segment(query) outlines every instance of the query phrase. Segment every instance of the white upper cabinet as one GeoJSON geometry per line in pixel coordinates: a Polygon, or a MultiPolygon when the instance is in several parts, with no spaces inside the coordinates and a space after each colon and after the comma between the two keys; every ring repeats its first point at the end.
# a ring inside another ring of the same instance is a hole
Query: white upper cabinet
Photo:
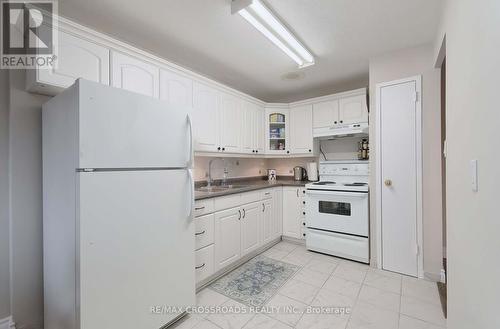
{"type": "Polygon", "coordinates": [[[256,106],[255,111],[255,115],[254,122],[256,126],[254,129],[255,133],[254,139],[256,151],[257,154],[264,154],[265,152],[265,130],[264,132],[265,124],[265,112],[263,108],[259,106],[256,106]]]}
{"type": "Polygon", "coordinates": [[[255,110],[252,103],[248,102],[249,101],[244,101],[242,105],[242,115],[243,119],[241,133],[242,153],[248,153],[250,154],[255,153],[255,138],[254,136],[256,133],[254,125],[255,125],[255,110]]]}
{"type": "Polygon", "coordinates": [[[117,52],[112,52],[112,86],[125,89],[152,97],[157,98],[159,97],[159,68],[154,65],[130,56],[117,52]]]}
{"type": "Polygon", "coordinates": [[[191,79],[184,76],[165,69],[160,69],[160,99],[168,102],[169,104],[182,106],[183,107],[192,108],[193,104],[193,83],[191,79]]]}
{"type": "Polygon", "coordinates": [[[327,101],[313,104],[313,129],[320,128],[327,128],[332,126],[338,123],[339,119],[339,100],[334,100],[330,101],[327,101]]]}
{"type": "Polygon", "coordinates": [[[251,154],[264,154],[264,110],[259,106],[248,101],[242,101],[242,116],[241,143],[242,145],[241,152],[251,154]]]}
{"type": "Polygon", "coordinates": [[[195,151],[208,152],[218,152],[217,148],[220,148],[219,139],[219,117],[218,112],[219,94],[217,90],[206,85],[194,81],[193,88],[193,111],[192,115],[194,140],[195,140],[194,147],[195,151]]]}
{"type": "Polygon", "coordinates": [[[290,118],[290,152],[293,154],[305,154],[309,153],[312,154],[313,150],[313,140],[312,123],[313,125],[312,105],[305,105],[297,107],[291,108],[289,116],[290,118]]]}
{"type": "Polygon", "coordinates": [[[339,124],[348,124],[361,123],[368,122],[368,115],[366,95],[359,95],[345,98],[341,98],[339,102],[339,124]]]}
{"type": "Polygon", "coordinates": [[[227,153],[239,153],[241,150],[241,144],[240,139],[242,123],[242,113],[241,100],[235,96],[225,93],[220,93],[219,111],[220,121],[221,125],[219,129],[221,151],[227,153]]]}
{"type": "Polygon", "coordinates": [[[80,78],[109,85],[109,49],[99,45],[77,37],[67,33],[60,31],[59,34],[57,66],[51,69],[42,69],[28,70],[27,83],[28,90],[35,91],[45,94],[53,95],[62,90],[72,85],[76,79],[80,78]]]}
{"type": "Polygon", "coordinates": [[[290,154],[289,139],[289,125],[290,127],[289,109],[285,107],[271,107],[265,109],[265,147],[265,154],[290,154]]]}

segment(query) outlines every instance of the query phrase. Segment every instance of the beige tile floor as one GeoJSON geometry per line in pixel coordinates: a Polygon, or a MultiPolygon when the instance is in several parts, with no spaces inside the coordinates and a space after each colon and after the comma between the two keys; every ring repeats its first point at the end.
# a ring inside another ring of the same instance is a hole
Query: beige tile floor
{"type": "MultiPolygon", "coordinates": [[[[304,246],[285,242],[281,242],[263,253],[268,257],[298,265],[300,269],[278,292],[266,305],[271,307],[294,307],[294,312],[230,314],[207,314],[189,315],[173,327],[180,329],[242,329],[254,328],[265,329],[309,328],[326,329],[441,329],[447,326],[442,313],[436,283],[412,278],[389,272],[377,270],[361,264],[307,251],[304,246]],[[350,309],[349,314],[323,314],[304,312],[309,307],[346,307],[350,309]]],[[[197,293],[197,304],[203,306],[246,307],[233,300],[207,288],[197,293]]]]}

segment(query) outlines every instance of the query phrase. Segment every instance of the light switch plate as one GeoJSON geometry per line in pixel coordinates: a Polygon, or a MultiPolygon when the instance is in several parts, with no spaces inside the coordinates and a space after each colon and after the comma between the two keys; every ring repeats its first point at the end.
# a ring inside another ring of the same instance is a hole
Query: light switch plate
{"type": "Polygon", "coordinates": [[[472,190],[475,192],[479,191],[478,190],[478,181],[477,164],[477,160],[471,160],[470,162],[471,178],[472,190]]]}

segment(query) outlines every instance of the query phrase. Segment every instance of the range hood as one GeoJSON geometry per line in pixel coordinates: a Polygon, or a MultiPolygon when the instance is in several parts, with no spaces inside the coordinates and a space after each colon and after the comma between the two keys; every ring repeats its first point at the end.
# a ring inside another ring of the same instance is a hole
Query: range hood
{"type": "Polygon", "coordinates": [[[317,128],[313,129],[313,137],[323,140],[357,136],[362,137],[368,136],[369,130],[368,123],[358,123],[354,124],[350,124],[328,127],[317,128]]]}

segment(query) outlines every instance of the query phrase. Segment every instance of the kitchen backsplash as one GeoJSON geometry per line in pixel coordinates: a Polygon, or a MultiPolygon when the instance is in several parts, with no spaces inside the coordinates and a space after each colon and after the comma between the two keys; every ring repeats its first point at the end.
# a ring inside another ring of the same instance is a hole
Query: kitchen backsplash
{"type": "Polygon", "coordinates": [[[227,166],[229,178],[236,178],[253,177],[263,175],[261,176],[267,175],[267,159],[243,158],[229,158],[201,157],[195,157],[194,176],[196,181],[206,180],[208,176],[209,161],[214,160],[212,167],[212,178],[216,179],[220,179],[223,177],[224,167],[227,166]]]}
{"type": "MultiPolygon", "coordinates": [[[[210,160],[214,160],[212,167],[212,178],[219,179],[223,178],[224,167],[228,168],[228,178],[239,178],[261,176],[267,176],[267,169],[276,169],[279,176],[293,176],[293,167],[300,166],[307,169],[307,163],[314,161],[324,160],[323,154],[319,157],[295,158],[273,158],[269,159],[259,158],[229,158],[204,157],[196,156],[195,161],[194,176],[196,181],[202,181],[207,179],[209,162],[210,160]]],[[[322,148],[328,160],[336,160],[357,159],[358,143],[362,138],[351,138],[347,137],[342,139],[321,141],[322,148]]]]}

